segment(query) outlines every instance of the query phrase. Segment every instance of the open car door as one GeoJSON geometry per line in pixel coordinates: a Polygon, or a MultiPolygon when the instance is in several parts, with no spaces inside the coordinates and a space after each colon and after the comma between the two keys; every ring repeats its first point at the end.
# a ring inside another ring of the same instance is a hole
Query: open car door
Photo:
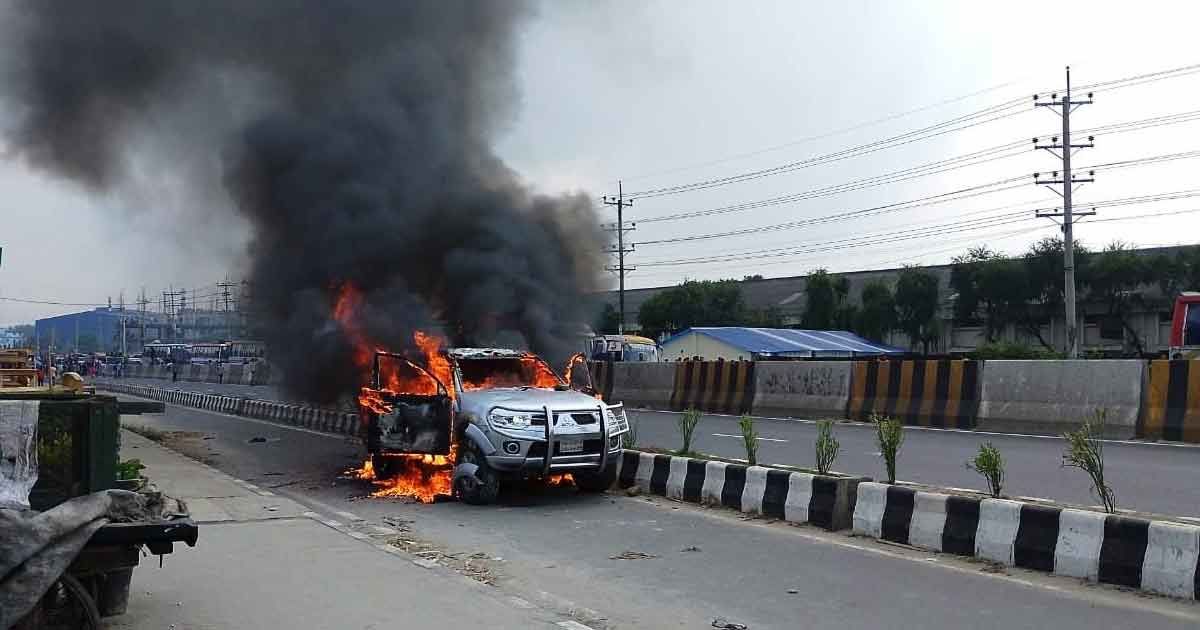
{"type": "Polygon", "coordinates": [[[403,454],[423,454],[446,455],[450,453],[452,418],[452,401],[446,386],[427,370],[400,355],[386,352],[376,352],[373,359],[372,387],[363,388],[360,404],[367,426],[367,447],[372,455],[403,454]]]}
{"type": "Polygon", "coordinates": [[[589,395],[595,396],[598,392],[595,386],[587,360],[585,353],[576,353],[568,359],[563,375],[564,379],[571,388],[589,395]]]}

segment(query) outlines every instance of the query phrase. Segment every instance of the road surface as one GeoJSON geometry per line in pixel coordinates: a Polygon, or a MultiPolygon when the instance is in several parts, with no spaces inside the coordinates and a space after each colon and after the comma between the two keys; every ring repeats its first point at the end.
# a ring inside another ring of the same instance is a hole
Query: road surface
{"type": "MultiPolygon", "coordinates": [[[[461,557],[479,557],[496,577],[494,590],[557,611],[570,611],[590,628],[707,628],[718,617],[759,630],[771,628],[883,629],[920,627],[938,629],[1040,627],[1088,630],[1100,628],[1193,628],[1200,619],[1200,605],[1144,596],[1016,569],[993,574],[985,565],[808,528],[748,519],[727,510],[701,508],[655,498],[579,494],[563,489],[508,493],[496,507],[474,507],[452,502],[420,505],[364,497],[370,486],[338,475],[361,462],[360,447],[347,438],[204,411],[168,406],[166,414],[125,417],[126,424],[188,433],[167,442],[223,471],[345,521],[404,526],[407,535],[461,557]],[[641,559],[616,559],[626,551],[650,555],[641,559]]],[[[314,575],[340,597],[359,597],[355,584],[380,577],[367,571],[334,576],[314,575]]],[[[426,584],[396,583],[396,589],[420,589],[426,584]]],[[[377,600],[362,605],[387,605],[377,600]]]]}

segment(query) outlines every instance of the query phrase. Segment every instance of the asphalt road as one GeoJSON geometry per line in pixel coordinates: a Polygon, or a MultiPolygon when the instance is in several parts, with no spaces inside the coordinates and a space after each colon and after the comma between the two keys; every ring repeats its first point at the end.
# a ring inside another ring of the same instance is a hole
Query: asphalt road
{"type": "MultiPolygon", "coordinates": [[[[898,458],[897,477],[903,481],[987,491],[984,479],[964,466],[982,443],[990,442],[998,448],[1006,463],[1005,495],[1045,498],[1080,505],[1094,505],[1098,503],[1091,494],[1089,478],[1082,470],[1060,466],[1065,441],[1056,437],[992,434],[964,431],[927,430],[909,426],[898,458]]],[[[1104,445],[1106,478],[1115,491],[1119,507],[1178,516],[1200,517],[1200,446],[1128,442],[1108,442],[1104,445]]],[[[815,423],[784,419],[756,419],[756,429],[760,436],[758,458],[760,462],[815,468],[814,445],[817,431],[815,423]]],[[[874,427],[858,423],[838,423],[833,430],[842,447],[833,470],[878,478],[886,477],[876,444],[874,427]]],[[[746,458],[736,417],[705,415],[696,429],[694,450],[729,458],[746,458]]],[[[638,440],[641,445],[677,449],[681,446],[676,420],[680,413],[639,411],[630,414],[638,424],[638,440]]]]}
{"type": "MultiPolygon", "coordinates": [[[[964,466],[983,442],[991,442],[999,449],[1006,462],[1005,495],[1045,498],[1080,505],[1096,505],[1086,473],[1060,465],[1064,442],[1059,438],[909,428],[899,457],[898,474],[901,480],[933,485],[987,490],[982,478],[964,466]]],[[[1200,446],[1133,442],[1107,442],[1106,447],[1106,478],[1114,489],[1120,508],[1188,517],[1200,517],[1200,446]]],[[[789,419],[758,419],[759,462],[806,467],[815,466],[813,447],[816,431],[814,423],[789,419]]],[[[842,449],[834,467],[836,471],[879,478],[885,474],[871,426],[840,422],[834,429],[842,449]]],[[[722,457],[745,458],[736,418],[706,414],[697,428],[694,449],[722,457]]],[[[674,449],[680,447],[676,413],[631,410],[631,418],[638,423],[640,445],[674,449]]],[[[276,387],[162,381],[151,379],[130,382],[266,400],[286,400],[276,387]]]]}
{"type": "MultiPolygon", "coordinates": [[[[366,483],[339,477],[337,473],[360,462],[359,447],[345,438],[170,405],[166,414],[125,417],[124,422],[165,431],[185,431],[189,437],[174,441],[177,448],[221,470],[318,509],[346,512],[376,524],[403,524],[409,536],[431,541],[451,553],[482,557],[497,577],[495,589],[543,605],[572,610],[592,628],[707,628],[717,616],[752,628],[931,629],[1042,627],[1088,630],[1103,628],[1193,628],[1200,619],[1200,605],[1141,596],[1020,570],[997,575],[974,563],[802,527],[744,519],[737,514],[639,497],[582,495],[561,488],[507,493],[498,506],[474,507],[451,502],[423,506],[365,497],[366,483]],[[627,550],[651,555],[643,559],[613,559],[627,550]]],[[[355,597],[355,581],[377,579],[365,574],[321,577],[342,597],[355,597]]]]}

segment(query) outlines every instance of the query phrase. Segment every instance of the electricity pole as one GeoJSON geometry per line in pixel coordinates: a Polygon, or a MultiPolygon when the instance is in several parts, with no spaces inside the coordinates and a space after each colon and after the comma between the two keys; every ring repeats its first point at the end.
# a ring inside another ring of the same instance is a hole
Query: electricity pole
{"type": "Polygon", "coordinates": [[[231,288],[238,285],[227,280],[226,281],[217,283],[217,287],[221,289],[221,293],[224,303],[223,307],[224,315],[224,320],[226,331],[226,337],[225,341],[233,341],[232,327],[230,319],[231,288]]]}
{"type": "Polygon", "coordinates": [[[636,223],[632,223],[626,228],[623,218],[623,209],[633,205],[633,200],[624,200],[622,182],[618,181],[619,192],[617,197],[603,196],[603,204],[617,207],[617,222],[612,228],[606,227],[606,231],[615,231],[617,235],[617,245],[615,249],[608,248],[607,253],[617,253],[618,263],[616,268],[609,267],[605,268],[610,271],[617,271],[619,278],[619,308],[618,333],[623,335],[625,331],[625,272],[635,270],[636,266],[627,268],[624,261],[626,253],[634,251],[633,243],[626,249],[624,237],[625,232],[636,230],[636,223]]]}
{"type": "Polygon", "coordinates": [[[1061,217],[1064,243],[1064,272],[1065,276],[1064,293],[1066,329],[1067,336],[1066,347],[1068,358],[1078,358],[1079,344],[1077,328],[1073,225],[1075,217],[1095,214],[1094,209],[1087,212],[1074,212],[1071,194],[1082,184],[1093,182],[1094,171],[1090,171],[1086,177],[1075,177],[1072,172],[1071,157],[1078,149],[1094,147],[1094,137],[1089,136],[1086,143],[1071,144],[1070,114],[1080,106],[1093,103],[1092,93],[1088,93],[1086,100],[1072,100],[1070,92],[1070,70],[1069,65],[1066,69],[1066,92],[1060,98],[1058,94],[1052,94],[1049,101],[1038,102],[1038,96],[1034,95],[1035,107],[1048,107],[1062,118],[1062,135],[1053,137],[1050,144],[1039,144],[1039,138],[1033,138],[1035,148],[1045,150],[1059,158],[1062,164],[1062,171],[1054,171],[1050,179],[1043,179],[1041,173],[1034,173],[1035,184],[1044,185],[1063,198],[1062,212],[1038,213],[1038,217],[1061,217]],[[1061,185],[1061,191],[1054,187],[1061,185]]]}

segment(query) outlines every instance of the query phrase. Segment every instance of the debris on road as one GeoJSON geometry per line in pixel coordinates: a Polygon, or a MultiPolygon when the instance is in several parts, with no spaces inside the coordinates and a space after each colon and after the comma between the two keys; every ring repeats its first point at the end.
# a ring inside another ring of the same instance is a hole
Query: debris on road
{"type": "Polygon", "coordinates": [[[730,622],[724,618],[715,618],[710,626],[723,630],[749,630],[747,625],[738,623],[730,622]]]}
{"type": "Polygon", "coordinates": [[[260,436],[256,436],[249,439],[247,443],[264,443],[268,440],[264,437],[260,436]]]}
{"type": "Polygon", "coordinates": [[[694,545],[685,547],[680,550],[682,552],[699,552],[702,550],[697,546],[694,545]]]}
{"type": "Polygon", "coordinates": [[[619,560],[655,559],[653,558],[658,558],[658,556],[641,552],[628,550],[616,555],[610,557],[610,559],[619,560]]]}

